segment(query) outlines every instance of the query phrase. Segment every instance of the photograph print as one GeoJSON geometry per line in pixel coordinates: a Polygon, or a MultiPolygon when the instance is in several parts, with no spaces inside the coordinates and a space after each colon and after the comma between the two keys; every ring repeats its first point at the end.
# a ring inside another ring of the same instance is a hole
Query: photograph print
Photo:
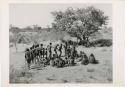
{"type": "Polygon", "coordinates": [[[52,3],[45,4],[35,3],[30,4],[22,3],[15,4],[10,3],[9,6],[9,64],[9,82],[12,84],[18,83],[29,84],[36,83],[34,84],[51,83],[113,83],[112,56],[112,47],[113,43],[112,34],[112,4],[96,3],[91,4],[89,3],[69,3],[65,4],[60,3],[56,4],[52,3]]]}

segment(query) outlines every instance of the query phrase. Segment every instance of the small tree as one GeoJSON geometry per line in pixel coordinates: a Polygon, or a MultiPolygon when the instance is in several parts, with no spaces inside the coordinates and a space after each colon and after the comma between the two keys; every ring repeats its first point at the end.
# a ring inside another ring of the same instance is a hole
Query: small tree
{"type": "Polygon", "coordinates": [[[71,35],[77,37],[80,41],[80,42],[84,43],[85,42],[89,42],[89,39],[88,39],[91,35],[92,34],[96,32],[99,32],[97,31],[103,28],[100,28],[104,25],[106,25],[108,17],[104,15],[104,12],[100,10],[93,7],[81,8],[74,9],[70,7],[71,8],[66,9],[64,12],[60,11],[58,11],[52,12],[52,14],[54,17],[54,22],[52,23],[52,27],[58,31],[59,30],[68,32],[71,35]]]}

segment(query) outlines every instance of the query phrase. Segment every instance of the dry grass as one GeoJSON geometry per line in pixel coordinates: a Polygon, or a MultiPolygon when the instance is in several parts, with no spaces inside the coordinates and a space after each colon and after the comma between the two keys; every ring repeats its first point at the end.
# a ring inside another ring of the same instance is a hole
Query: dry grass
{"type": "Polygon", "coordinates": [[[92,69],[87,69],[87,72],[94,72],[96,70],[92,69]]]}
{"type": "MultiPolygon", "coordinates": [[[[61,83],[69,83],[73,82],[82,83],[111,83],[112,81],[112,48],[106,47],[99,48],[97,47],[90,48],[86,48],[82,46],[77,47],[78,52],[83,51],[88,55],[89,57],[90,53],[94,53],[95,56],[98,61],[99,59],[99,64],[88,64],[87,66],[81,65],[71,67],[59,68],[47,67],[43,70],[37,70],[38,73],[30,71],[24,68],[19,68],[18,70],[17,66],[21,67],[22,66],[24,65],[24,54],[23,52],[25,48],[33,44],[25,45],[19,45],[18,43],[18,52],[15,52],[15,48],[11,45],[10,46],[10,64],[13,66],[10,66],[10,83],[61,83]],[[56,76],[51,76],[54,75],[56,76]]],[[[66,33],[58,32],[49,32],[45,31],[35,34],[30,34],[29,32],[25,33],[31,38],[33,42],[38,42],[38,43],[42,41],[55,41],[67,38],[66,35],[66,33]]]]}
{"type": "MultiPolygon", "coordinates": [[[[21,66],[24,66],[24,53],[21,52],[23,51],[19,51],[17,54],[14,50],[14,47],[11,47],[10,50],[10,64],[14,66],[10,66],[10,83],[75,83],[73,82],[78,83],[111,83],[112,81],[112,55],[110,49],[112,48],[93,48],[95,49],[90,48],[78,47],[77,50],[79,51],[84,50],[85,54],[86,52],[88,57],[91,54],[89,53],[94,53],[96,59],[99,60],[99,64],[89,64],[86,66],[77,64],[77,66],[68,67],[60,68],[55,68],[48,66],[44,68],[46,69],[38,70],[34,69],[30,70],[25,69],[24,67],[22,68],[21,66]],[[104,51],[103,50],[103,49],[108,49],[104,51]],[[18,68],[19,66],[19,70],[18,68]]],[[[18,46],[20,46],[19,49],[21,48],[21,49],[25,48],[21,45],[18,46]]]]}
{"type": "MultiPolygon", "coordinates": [[[[39,43],[43,41],[55,41],[64,39],[66,36],[70,36],[65,32],[59,32],[49,31],[51,32],[45,31],[41,31],[43,32],[31,32],[33,33],[27,32],[20,32],[17,36],[17,37],[13,37],[9,38],[10,42],[11,43],[15,43],[13,42],[17,40],[18,42],[17,38],[19,39],[19,35],[20,37],[21,35],[26,37],[24,38],[27,38],[31,41],[28,43],[39,43]]],[[[22,42],[23,44],[23,41],[22,42]]]]}
{"type": "MultiPolygon", "coordinates": [[[[15,49],[13,45],[11,43],[10,46],[10,65],[13,65],[11,66],[10,67],[10,83],[61,83],[75,83],[73,82],[82,83],[111,83],[112,81],[112,47],[99,47],[101,48],[96,47],[90,48],[86,48],[82,46],[77,47],[78,52],[83,51],[88,55],[89,57],[90,53],[94,53],[95,56],[98,61],[99,59],[99,64],[88,64],[87,66],[81,65],[70,67],[61,68],[57,68],[49,67],[49,66],[44,69],[35,71],[35,69],[31,70],[27,70],[24,66],[24,55],[23,51],[32,44],[29,43],[27,46],[26,44],[20,45],[18,43],[18,52],[15,52],[15,49]]],[[[51,32],[45,31],[41,31],[43,32],[21,32],[22,34],[28,36],[28,38],[30,38],[33,43],[37,43],[45,41],[45,44],[47,43],[46,41],[56,41],[64,39],[65,40],[72,38],[64,32],[60,32],[50,31],[51,32]]],[[[15,41],[16,38],[11,36],[10,37],[10,42],[11,42],[15,41]]],[[[112,34],[108,34],[110,35],[104,35],[107,37],[112,34]]],[[[96,36],[99,37],[101,36],[96,36]]]]}
{"type": "Polygon", "coordinates": [[[10,81],[9,79],[10,83],[29,83],[31,79],[30,78],[34,75],[32,73],[25,69],[21,69],[21,70],[16,69],[12,66],[10,66],[10,79],[9,77],[10,81]]]}

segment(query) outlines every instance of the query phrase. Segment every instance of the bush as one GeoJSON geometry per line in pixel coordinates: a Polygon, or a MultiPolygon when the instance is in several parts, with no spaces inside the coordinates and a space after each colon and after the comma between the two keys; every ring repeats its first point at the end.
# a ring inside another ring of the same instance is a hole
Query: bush
{"type": "Polygon", "coordinates": [[[86,46],[87,45],[87,41],[81,41],[77,44],[80,45],[86,46]]]}
{"type": "Polygon", "coordinates": [[[112,40],[110,39],[100,39],[92,42],[90,42],[90,46],[100,47],[104,47],[107,46],[108,47],[112,45],[112,40]]]}
{"type": "Polygon", "coordinates": [[[67,40],[67,41],[62,39],[61,41],[64,43],[66,42],[70,45],[78,46],[77,45],[79,44],[76,42],[71,40],[67,40]]]}

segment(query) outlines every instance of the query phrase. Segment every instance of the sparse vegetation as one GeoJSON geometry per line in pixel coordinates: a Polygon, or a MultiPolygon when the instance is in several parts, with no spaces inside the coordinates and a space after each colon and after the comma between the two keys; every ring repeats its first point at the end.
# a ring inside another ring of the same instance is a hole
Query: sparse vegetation
{"type": "Polygon", "coordinates": [[[103,11],[101,11],[101,10],[91,6],[92,7],[81,8],[73,9],[72,7],[68,8],[64,11],[58,11],[52,12],[52,13],[54,17],[54,22],[52,24],[53,28],[57,30],[58,31],[65,31],[69,33],[71,35],[75,37],[77,37],[77,39],[79,39],[82,44],[83,45],[88,46],[89,39],[88,39],[91,35],[92,34],[96,33],[97,32],[102,29],[104,28],[100,28],[105,25],[106,25],[108,18],[108,16],[105,16],[103,11]]]}
{"type": "Polygon", "coordinates": [[[90,43],[91,46],[98,47],[103,47],[108,46],[106,47],[112,46],[112,40],[110,39],[100,39],[95,41],[94,41],[90,43]]]}
{"type": "Polygon", "coordinates": [[[10,66],[10,73],[9,77],[10,81],[9,79],[10,83],[29,83],[30,79],[29,81],[29,78],[32,78],[32,73],[25,69],[23,69],[19,70],[15,68],[12,66],[10,66]]]}
{"type": "Polygon", "coordinates": [[[102,25],[106,25],[108,18],[102,11],[93,7],[89,7],[85,9],[83,8],[79,8],[75,10],[73,8],[69,8],[65,11],[64,12],[60,11],[58,12],[52,12],[53,15],[55,20],[52,24],[52,27],[43,28],[37,25],[30,26],[24,27],[26,28],[21,28],[13,26],[9,28],[10,36],[10,40],[9,38],[10,43],[9,48],[10,46],[10,62],[12,66],[10,64],[10,79],[9,77],[10,83],[37,83],[54,82],[60,82],[60,81],[64,83],[75,82],[80,82],[78,83],[84,82],[96,82],[96,81],[105,83],[108,82],[112,82],[112,47],[112,28],[105,27],[102,25]],[[16,66],[20,66],[24,65],[25,60],[24,55],[24,50],[33,44],[40,44],[38,43],[48,44],[47,40],[48,41],[57,43],[58,41],[65,42],[67,41],[68,43],[77,45],[76,46],[76,50],[80,53],[80,51],[84,51],[88,57],[92,52],[94,54],[96,59],[100,62],[94,65],[91,63],[90,65],[88,60],[87,59],[88,63],[86,64],[80,64],[78,63],[79,66],[68,67],[60,68],[54,68],[50,66],[38,70],[39,74],[35,72],[35,74],[31,71],[21,67],[17,68],[14,67],[16,66]],[[15,47],[17,52],[18,48],[22,50],[20,51],[19,49],[18,53],[14,51],[15,47]],[[93,81],[93,79],[97,80],[93,81]],[[55,76],[50,76],[53,75],[55,76]]]}

